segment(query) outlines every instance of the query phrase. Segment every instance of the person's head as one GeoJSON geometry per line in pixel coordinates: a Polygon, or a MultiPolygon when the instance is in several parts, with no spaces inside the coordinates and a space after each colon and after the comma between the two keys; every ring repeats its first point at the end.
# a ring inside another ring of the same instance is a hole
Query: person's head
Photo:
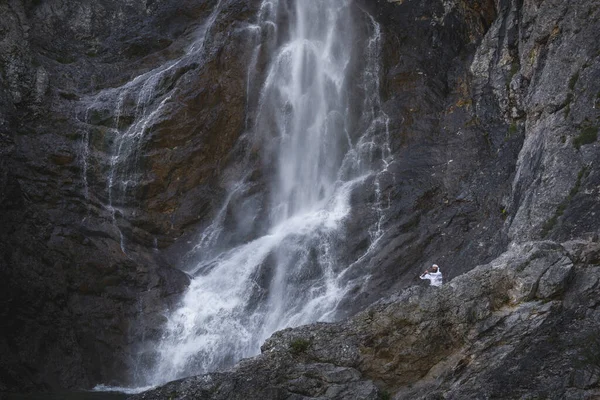
{"type": "Polygon", "coordinates": [[[439,265],[433,264],[431,268],[434,272],[437,272],[439,268],[438,266],[439,265]]]}

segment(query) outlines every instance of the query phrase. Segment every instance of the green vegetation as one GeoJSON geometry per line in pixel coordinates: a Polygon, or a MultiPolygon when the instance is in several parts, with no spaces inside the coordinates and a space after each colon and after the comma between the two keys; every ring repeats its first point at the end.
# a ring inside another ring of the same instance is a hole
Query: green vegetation
{"type": "Polygon", "coordinates": [[[581,181],[588,176],[590,172],[588,167],[584,167],[579,171],[575,185],[571,190],[569,194],[569,200],[579,192],[581,185],[581,181]]]}
{"type": "Polygon", "coordinates": [[[598,338],[596,334],[588,334],[584,339],[578,342],[585,344],[580,347],[577,361],[575,364],[577,367],[588,371],[591,373],[597,373],[600,369],[600,338],[598,338]]]}
{"type": "Polygon", "coordinates": [[[533,66],[536,61],[538,56],[539,50],[540,45],[536,45],[530,52],[527,58],[528,60],[527,64],[531,66],[533,66]]]}
{"type": "Polygon", "coordinates": [[[598,127],[594,126],[587,126],[589,127],[582,128],[580,134],[573,141],[573,145],[578,151],[581,146],[593,143],[597,140],[598,134],[598,127]]]}
{"type": "Polygon", "coordinates": [[[542,238],[546,238],[549,233],[554,227],[556,225],[557,221],[558,218],[556,214],[547,221],[546,222],[542,228],[541,235],[542,238]]]}
{"type": "Polygon", "coordinates": [[[569,83],[569,90],[573,90],[576,84],[579,79],[579,72],[577,72],[570,78],[569,83]]]}
{"type": "Polygon", "coordinates": [[[65,54],[60,54],[55,57],[55,61],[59,62],[60,64],[64,64],[66,65],[71,64],[76,62],[76,59],[72,55],[64,53],[65,54]]]}
{"type": "Polygon", "coordinates": [[[306,351],[309,347],[311,343],[310,341],[302,338],[298,338],[291,341],[289,346],[291,354],[297,355],[306,351]]]}
{"type": "Polygon", "coordinates": [[[390,400],[391,398],[391,394],[389,392],[382,390],[379,393],[379,400],[390,400]]]}
{"type": "Polygon", "coordinates": [[[553,216],[546,222],[542,228],[541,235],[544,239],[554,227],[558,221],[558,220],[564,213],[568,205],[575,196],[579,191],[581,187],[581,181],[589,175],[589,171],[588,167],[584,167],[579,171],[576,182],[566,199],[558,206],[553,216]]]}
{"type": "Polygon", "coordinates": [[[471,127],[480,125],[480,121],[478,117],[474,117],[465,123],[465,127],[471,127]]]}
{"type": "Polygon", "coordinates": [[[508,135],[511,136],[516,133],[517,133],[518,129],[516,122],[512,121],[508,129],[508,135]]]}
{"type": "Polygon", "coordinates": [[[513,78],[517,73],[520,69],[520,64],[518,61],[514,61],[511,65],[511,68],[508,81],[507,84],[509,85],[513,78]]]}
{"type": "Polygon", "coordinates": [[[472,99],[462,99],[462,98],[458,100],[456,104],[457,107],[463,107],[472,105],[472,99]]]}
{"type": "Polygon", "coordinates": [[[574,97],[572,93],[568,93],[567,96],[565,103],[565,117],[566,119],[569,115],[571,110],[571,102],[572,102],[574,97]]]}
{"type": "Polygon", "coordinates": [[[169,395],[168,400],[172,400],[178,396],[178,392],[176,391],[172,391],[171,393],[170,391],[169,395]]]}
{"type": "Polygon", "coordinates": [[[485,131],[482,136],[483,136],[484,139],[489,151],[491,152],[493,147],[489,132],[485,131]]]}
{"type": "MultiPolygon", "coordinates": [[[[571,102],[573,101],[574,97],[572,93],[567,93],[567,97],[565,103],[565,117],[566,119],[569,115],[571,110],[571,102]]],[[[573,91],[578,81],[580,76],[579,72],[576,72],[570,79],[568,84],[569,90],[571,92],[573,91]]]]}

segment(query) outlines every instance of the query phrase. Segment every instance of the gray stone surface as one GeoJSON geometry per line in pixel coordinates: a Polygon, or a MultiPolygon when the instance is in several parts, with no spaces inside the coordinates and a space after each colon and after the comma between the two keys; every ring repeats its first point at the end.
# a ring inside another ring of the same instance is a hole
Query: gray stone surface
{"type": "MultiPolygon", "coordinates": [[[[277,399],[313,398],[334,399],[371,398],[420,399],[462,399],[573,398],[590,399],[600,396],[597,331],[600,327],[600,320],[588,316],[595,311],[599,290],[600,266],[581,263],[561,245],[547,241],[515,245],[489,264],[480,266],[439,288],[411,287],[380,301],[345,322],[308,325],[275,333],[263,346],[261,356],[243,361],[230,371],[176,381],[158,389],[135,396],[131,400],[172,398],[183,399],[271,398],[277,399]]],[[[589,242],[583,253],[587,254],[593,244],[589,242]]]]}

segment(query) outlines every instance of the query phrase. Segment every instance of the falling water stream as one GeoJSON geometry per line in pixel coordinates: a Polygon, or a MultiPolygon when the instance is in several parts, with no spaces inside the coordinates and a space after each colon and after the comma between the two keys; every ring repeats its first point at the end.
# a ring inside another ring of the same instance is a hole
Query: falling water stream
{"type": "MultiPolygon", "coordinates": [[[[381,35],[378,24],[353,6],[350,0],[263,0],[254,23],[248,26],[248,40],[255,49],[248,65],[246,138],[253,149],[260,149],[260,166],[248,165],[249,170],[259,168],[266,182],[266,192],[258,211],[248,214],[247,221],[263,218],[262,228],[247,240],[231,242],[227,230],[243,229],[226,225],[227,214],[247,195],[251,185],[247,174],[228,184],[228,191],[221,208],[200,235],[185,270],[193,277],[178,307],[170,311],[162,339],[146,349],[152,361],[136,367],[135,380],[139,387],[153,386],[179,378],[229,367],[242,358],[257,354],[263,341],[277,330],[312,322],[334,320],[339,303],[354,282],[344,276],[356,263],[371,253],[384,233],[385,212],[389,202],[382,187],[382,177],[386,176],[392,159],[389,143],[388,118],[381,109],[379,93],[381,35]],[[370,242],[363,254],[348,261],[346,222],[353,217],[352,196],[357,191],[371,191],[364,228],[370,242]],[[258,62],[267,59],[266,67],[259,72],[258,62]]],[[[219,0],[196,40],[182,59],[170,62],[133,80],[124,86],[104,91],[89,100],[90,110],[102,102],[112,102],[115,135],[107,178],[106,206],[118,230],[117,218],[126,205],[125,193],[137,184],[141,174],[136,168],[140,144],[148,127],[164,110],[171,97],[169,92],[158,92],[161,80],[187,58],[201,58],[205,40],[218,17],[224,0],[219,0]],[[120,119],[124,103],[135,104],[133,122],[122,128],[120,119]]],[[[90,136],[87,132],[82,139],[83,179],[86,200],[92,195],[88,180],[90,148],[90,136]]],[[[126,245],[121,232],[121,247],[126,253],[126,245]]]]}
{"type": "Polygon", "coordinates": [[[262,78],[255,104],[256,112],[248,127],[253,143],[260,145],[263,171],[268,180],[267,218],[269,223],[266,233],[242,244],[228,248],[219,244],[225,230],[224,219],[232,199],[245,191],[248,185],[245,179],[230,185],[230,191],[220,212],[202,234],[194,252],[200,256],[187,270],[194,278],[180,305],[170,314],[163,338],[158,347],[157,364],[139,384],[154,384],[230,366],[240,359],[257,354],[263,341],[275,331],[287,327],[333,319],[338,304],[349,288],[343,276],[348,265],[343,264],[344,223],[351,213],[351,194],[369,182],[374,193],[373,211],[376,215],[374,224],[368,227],[372,246],[382,234],[383,215],[387,203],[380,187],[379,178],[391,162],[386,115],[380,110],[379,87],[380,30],[374,20],[368,19],[370,38],[362,38],[365,48],[358,51],[354,47],[359,38],[353,27],[353,10],[349,0],[314,0],[290,1],[264,0],[255,24],[248,29],[259,38],[248,78],[249,88],[262,78]],[[268,51],[270,61],[264,77],[253,75],[253,68],[260,51],[268,51]],[[363,98],[352,99],[352,85],[362,85],[363,98]],[[362,123],[351,124],[351,110],[360,110],[362,123]],[[358,76],[348,76],[359,65],[358,76]]]}

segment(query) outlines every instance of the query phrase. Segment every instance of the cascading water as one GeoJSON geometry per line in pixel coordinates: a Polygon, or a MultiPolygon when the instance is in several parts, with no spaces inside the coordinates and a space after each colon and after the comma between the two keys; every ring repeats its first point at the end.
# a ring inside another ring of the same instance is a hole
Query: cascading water
{"type": "Polygon", "coordinates": [[[169,317],[164,336],[159,346],[156,365],[139,385],[156,384],[185,376],[227,367],[242,358],[257,354],[261,343],[276,330],[306,323],[333,319],[338,304],[349,288],[343,274],[351,263],[345,261],[345,223],[352,213],[351,196],[355,190],[373,190],[372,223],[368,228],[371,242],[370,251],[381,236],[385,201],[380,177],[387,172],[391,157],[388,141],[387,118],[381,110],[379,95],[379,63],[380,31],[375,21],[365,16],[368,35],[354,30],[356,12],[349,0],[264,0],[255,25],[249,29],[257,40],[250,68],[254,68],[261,53],[270,60],[264,76],[250,72],[247,88],[260,87],[258,98],[249,97],[248,131],[252,147],[262,149],[260,167],[267,182],[268,195],[264,205],[267,229],[257,237],[237,245],[226,245],[224,220],[234,198],[242,198],[249,185],[246,179],[232,183],[224,205],[211,224],[204,231],[194,251],[199,260],[187,269],[194,278],[180,305],[169,317]]]}

